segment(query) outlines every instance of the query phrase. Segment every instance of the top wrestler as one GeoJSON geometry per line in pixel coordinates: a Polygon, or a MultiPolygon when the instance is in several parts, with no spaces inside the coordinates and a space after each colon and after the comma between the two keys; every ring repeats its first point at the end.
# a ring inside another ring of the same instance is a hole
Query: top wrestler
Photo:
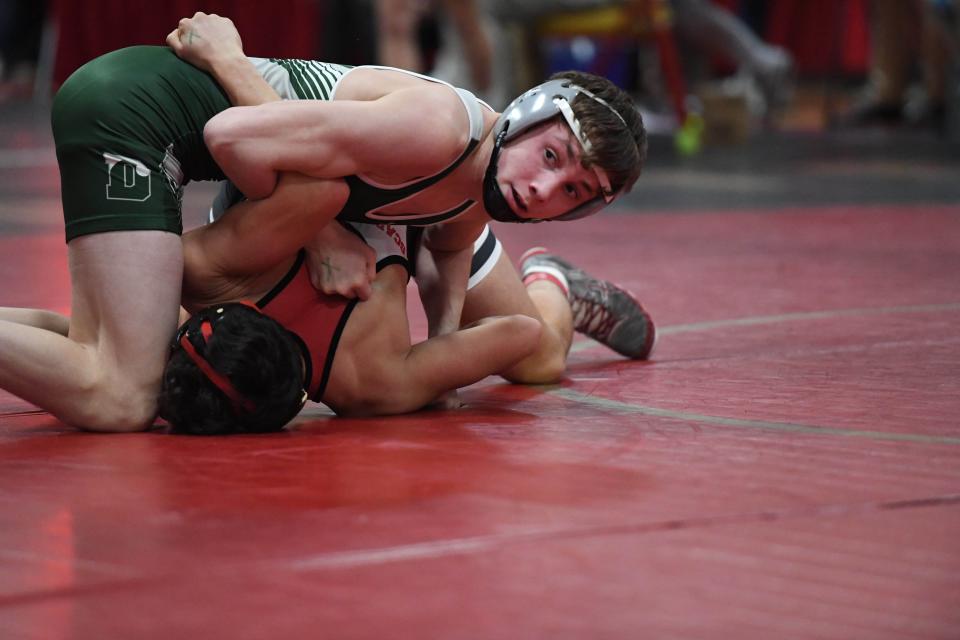
{"type": "Polygon", "coordinates": [[[304,247],[332,218],[443,225],[428,230],[423,243],[440,267],[435,308],[428,310],[433,335],[457,328],[473,242],[487,218],[518,222],[548,219],[573,219],[595,212],[632,185],[640,173],[646,143],[642,124],[627,96],[605,81],[587,76],[550,82],[524,95],[502,118],[465,93],[429,79],[396,70],[293,61],[247,60],[231,22],[199,13],[168,37],[168,43],[189,59],[192,47],[216,46],[218,53],[204,73],[161,47],[135,47],[110,53],[83,66],[66,81],[54,100],[52,118],[60,170],[73,298],[68,338],[38,327],[0,320],[0,386],[49,411],[68,424],[99,431],[135,431],[152,425],[170,337],[177,325],[183,258],[179,239],[181,190],[186,181],[231,178],[249,198],[262,198],[291,187],[290,171],[333,182],[335,195],[321,208],[291,208],[269,218],[247,216],[230,239],[236,257],[263,271],[304,247]],[[230,105],[258,104],[278,98],[268,79],[295,100],[229,109],[230,105]],[[214,80],[225,73],[235,78],[227,92],[214,80]]]}

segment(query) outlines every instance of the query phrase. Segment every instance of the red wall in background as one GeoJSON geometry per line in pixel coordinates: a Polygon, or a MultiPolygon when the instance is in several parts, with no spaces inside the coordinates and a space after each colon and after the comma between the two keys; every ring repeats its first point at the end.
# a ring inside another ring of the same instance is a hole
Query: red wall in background
{"type": "Polygon", "coordinates": [[[109,51],[137,44],[164,44],[166,35],[175,28],[181,18],[192,16],[197,10],[228,16],[235,22],[242,36],[245,50],[249,55],[276,57],[315,58],[321,15],[321,2],[317,0],[207,0],[163,0],[153,3],[131,2],[127,0],[53,0],[52,5],[54,18],[58,26],[58,39],[53,81],[58,85],[77,68],[86,62],[109,51]]]}
{"type": "MultiPolygon", "coordinates": [[[[805,75],[851,75],[864,74],[869,60],[868,0],[767,0],[766,23],[760,35],[767,41],[783,46],[793,53],[798,72],[805,75]]],[[[741,10],[742,0],[711,0],[735,14],[741,10]]]]}
{"type": "Polygon", "coordinates": [[[869,57],[868,8],[869,0],[774,0],[770,6],[765,37],[769,41],[784,46],[793,53],[799,73],[812,75],[837,74],[862,74],[866,69],[869,57]]]}

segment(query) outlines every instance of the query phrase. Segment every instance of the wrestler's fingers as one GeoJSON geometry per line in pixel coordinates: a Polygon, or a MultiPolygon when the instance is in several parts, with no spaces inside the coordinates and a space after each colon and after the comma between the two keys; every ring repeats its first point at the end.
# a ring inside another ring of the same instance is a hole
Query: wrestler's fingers
{"type": "Polygon", "coordinates": [[[179,36],[179,29],[175,29],[167,35],[166,39],[166,43],[174,52],[179,54],[183,47],[182,43],[179,36]]]}

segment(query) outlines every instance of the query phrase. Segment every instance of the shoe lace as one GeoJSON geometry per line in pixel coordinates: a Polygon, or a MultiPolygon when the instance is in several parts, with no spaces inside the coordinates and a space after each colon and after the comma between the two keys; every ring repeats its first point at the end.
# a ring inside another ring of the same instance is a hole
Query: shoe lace
{"type": "Polygon", "coordinates": [[[605,283],[601,283],[599,290],[594,292],[599,295],[586,297],[574,297],[571,302],[571,307],[574,317],[576,330],[586,334],[595,339],[603,341],[607,339],[618,320],[608,307],[608,291],[605,283]]]}

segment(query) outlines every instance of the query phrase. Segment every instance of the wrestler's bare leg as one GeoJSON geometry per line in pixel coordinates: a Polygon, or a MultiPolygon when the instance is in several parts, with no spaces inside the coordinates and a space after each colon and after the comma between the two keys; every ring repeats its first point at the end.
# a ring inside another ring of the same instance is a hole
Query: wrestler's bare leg
{"type": "Polygon", "coordinates": [[[171,337],[177,326],[183,260],[180,238],[175,234],[158,231],[109,232],[79,237],[68,244],[73,299],[68,337],[37,327],[0,319],[0,387],[50,412],[68,424],[96,431],[129,431],[149,428],[155,415],[157,395],[171,337]]]}
{"type": "Polygon", "coordinates": [[[534,352],[500,375],[512,382],[534,384],[552,383],[561,378],[566,368],[566,358],[573,338],[573,322],[571,308],[564,291],[550,281],[534,281],[528,287],[523,284],[508,255],[504,250],[500,255],[494,267],[483,280],[467,292],[462,315],[462,322],[465,326],[485,317],[512,314],[521,314],[540,320],[542,327],[538,348],[534,352]]]}
{"type": "Polygon", "coordinates": [[[0,320],[47,330],[66,337],[69,329],[69,317],[49,310],[25,308],[0,307],[0,320]]]}
{"type": "Polygon", "coordinates": [[[505,254],[501,252],[493,269],[467,292],[464,308],[463,323],[485,315],[524,314],[540,320],[542,325],[541,339],[536,352],[503,374],[508,380],[526,383],[549,383],[561,378],[565,369],[573,331],[581,332],[626,357],[639,360],[647,359],[654,344],[656,332],[651,316],[632,293],[614,283],[598,279],[560,257],[535,247],[524,254],[522,282],[505,254]]]}

